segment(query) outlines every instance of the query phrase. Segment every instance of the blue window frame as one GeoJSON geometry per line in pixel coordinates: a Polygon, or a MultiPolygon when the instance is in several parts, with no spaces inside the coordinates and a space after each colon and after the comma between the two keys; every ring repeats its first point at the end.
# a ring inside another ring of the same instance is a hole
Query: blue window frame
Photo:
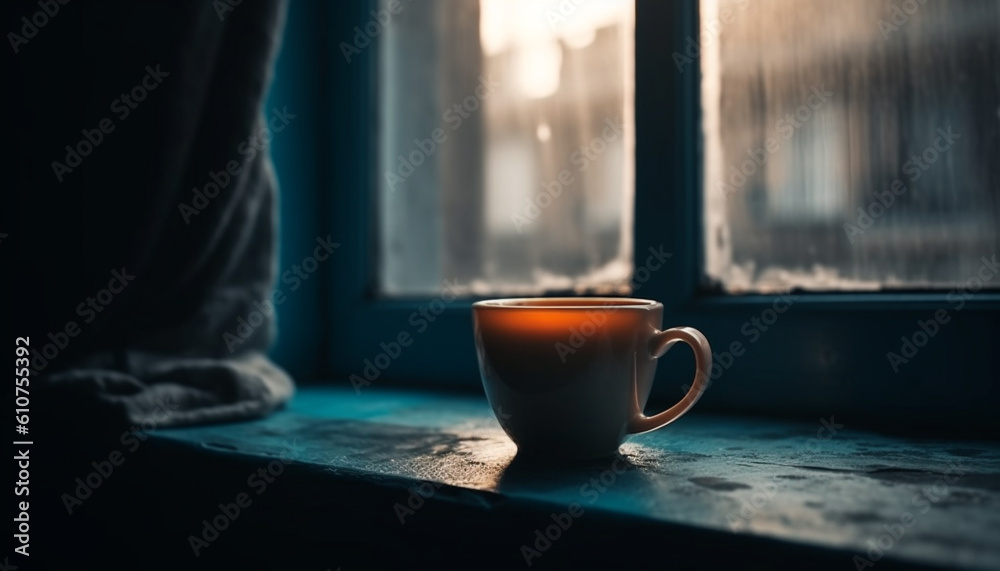
{"type": "MultiPolygon", "coordinates": [[[[711,341],[716,357],[711,386],[703,398],[703,407],[729,411],[863,419],[867,422],[961,421],[968,426],[997,426],[993,413],[1000,394],[1000,295],[983,291],[966,300],[960,310],[945,290],[895,293],[797,293],[792,304],[778,295],[725,295],[703,282],[699,73],[678,73],[670,55],[698,37],[698,1],[637,0],[635,25],[636,204],[634,238],[637,264],[651,246],[672,253],[667,271],[652,272],[633,296],[660,300],[665,306],[665,326],[688,325],[701,329],[711,341]],[[950,317],[933,339],[895,373],[887,358],[942,308],[950,317]],[[766,326],[769,317],[781,309],[781,320],[766,326]],[[762,326],[769,327],[766,335],[753,335],[762,326]]],[[[378,41],[346,61],[338,44],[354,35],[353,27],[368,20],[375,2],[293,4],[290,9],[288,33],[300,33],[316,50],[313,69],[279,72],[291,89],[310,90],[301,100],[312,123],[301,148],[311,157],[289,162],[310,171],[295,175],[299,188],[283,180],[284,255],[293,256],[291,243],[329,233],[343,246],[322,270],[318,295],[279,322],[281,331],[295,341],[279,340],[279,348],[298,359],[289,367],[309,377],[347,384],[353,374],[361,378],[380,353],[398,353],[368,386],[406,383],[420,387],[445,386],[479,391],[480,384],[471,330],[471,298],[448,301],[436,316],[430,307],[432,299],[380,298],[376,286],[377,89],[378,41]],[[394,349],[401,333],[408,333],[409,345],[394,349]]],[[[676,350],[659,372],[652,400],[675,401],[694,370],[693,357],[676,350]]]]}

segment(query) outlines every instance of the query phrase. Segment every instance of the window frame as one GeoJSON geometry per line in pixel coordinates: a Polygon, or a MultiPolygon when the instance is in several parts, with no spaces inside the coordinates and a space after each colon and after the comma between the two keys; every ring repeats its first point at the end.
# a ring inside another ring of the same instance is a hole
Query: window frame
{"type": "MultiPolygon", "coordinates": [[[[839,293],[803,293],[755,343],[740,329],[776,304],[778,295],[730,295],[705,288],[699,268],[703,267],[700,66],[697,60],[679,73],[669,55],[683,49],[689,37],[698,42],[698,1],[637,0],[635,24],[635,264],[641,266],[650,245],[672,254],[667,267],[654,271],[633,295],[664,302],[664,327],[691,325],[705,332],[721,364],[735,341],[742,342],[743,352],[713,380],[702,401],[706,409],[805,416],[837,414],[838,419],[855,415],[888,423],[922,416],[990,425],[1000,388],[1000,293],[980,291],[959,311],[949,310],[950,322],[896,374],[885,354],[899,351],[901,335],[910,335],[938,309],[950,309],[946,291],[839,293]],[[819,318],[824,327],[811,326],[819,318]]],[[[324,316],[317,376],[349,384],[352,374],[364,379],[364,367],[405,331],[413,341],[377,377],[356,388],[404,383],[422,387],[444,386],[479,391],[480,383],[472,334],[471,303],[481,298],[456,299],[420,334],[413,319],[433,298],[386,299],[378,297],[376,276],[378,155],[377,39],[346,63],[339,44],[352,38],[355,26],[368,22],[375,0],[346,5],[323,3],[313,24],[322,30],[324,78],[313,110],[322,123],[316,135],[319,180],[326,182],[316,192],[318,226],[335,228],[334,239],[343,245],[324,268],[320,308],[324,316]]],[[[658,373],[653,402],[677,401],[694,368],[689,352],[675,351],[658,373]]]]}

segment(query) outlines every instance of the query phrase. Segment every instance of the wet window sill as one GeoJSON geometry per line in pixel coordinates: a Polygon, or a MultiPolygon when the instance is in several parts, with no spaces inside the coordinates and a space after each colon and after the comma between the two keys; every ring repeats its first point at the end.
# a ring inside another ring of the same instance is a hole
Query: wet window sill
{"type": "Polygon", "coordinates": [[[1000,560],[996,542],[1000,521],[1000,444],[989,442],[913,440],[853,430],[830,417],[809,424],[691,414],[666,429],[631,438],[621,449],[621,458],[560,469],[523,466],[482,397],[370,388],[359,395],[349,388],[302,388],[289,408],[262,421],[157,431],[154,445],[203,466],[212,457],[234,475],[216,469],[207,485],[219,502],[243,490],[263,508],[245,508],[248,520],[282,522],[278,531],[300,549],[326,561],[329,568],[387,558],[393,561],[456,558],[508,567],[530,561],[534,569],[626,550],[630,560],[705,566],[770,562],[785,568],[792,557],[798,567],[848,569],[871,560],[879,568],[998,568],[1000,560]],[[252,476],[259,469],[270,470],[273,483],[252,476]]]}

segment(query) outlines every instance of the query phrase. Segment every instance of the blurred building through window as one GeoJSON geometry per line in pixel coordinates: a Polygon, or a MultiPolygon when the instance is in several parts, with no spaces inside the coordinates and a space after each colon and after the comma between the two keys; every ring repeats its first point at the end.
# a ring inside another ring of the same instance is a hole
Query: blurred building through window
{"type": "MultiPolygon", "coordinates": [[[[702,72],[706,277],[729,292],[762,292],[800,288],[816,290],[849,290],[949,288],[975,277],[985,258],[991,261],[1000,248],[1000,169],[1000,1],[933,2],[889,0],[842,0],[835,2],[700,0],[702,35],[697,56],[702,72]]],[[[985,287],[1000,287],[998,275],[985,287]]]]}
{"type": "Polygon", "coordinates": [[[633,3],[621,0],[574,2],[526,0],[437,0],[403,5],[379,37],[379,280],[381,293],[396,296],[437,295],[447,280],[474,294],[535,294],[550,291],[625,292],[632,271],[633,165],[633,3]]]}

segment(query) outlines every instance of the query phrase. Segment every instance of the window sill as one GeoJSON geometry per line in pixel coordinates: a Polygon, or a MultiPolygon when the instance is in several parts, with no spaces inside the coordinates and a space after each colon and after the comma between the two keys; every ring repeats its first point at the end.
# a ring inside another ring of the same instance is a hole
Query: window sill
{"type": "MultiPolygon", "coordinates": [[[[702,564],[746,561],[748,549],[766,559],[792,555],[821,567],[847,568],[855,554],[867,557],[869,539],[876,539],[908,512],[915,520],[882,558],[883,564],[978,568],[1000,566],[993,533],[1000,525],[1000,514],[990,508],[1000,502],[1000,444],[983,442],[913,441],[840,428],[829,420],[802,424],[693,414],[666,429],[633,438],[620,449],[627,464],[606,461],[560,470],[540,470],[514,462],[515,448],[505,436],[482,397],[368,388],[358,395],[348,388],[303,388],[289,409],[263,421],[163,431],[155,436],[160,444],[195,448],[264,465],[275,459],[291,460],[289,471],[313,474],[315,499],[336,504],[353,488],[382,488],[383,501],[353,515],[358,526],[371,525],[389,541],[401,531],[414,532],[422,527],[487,528],[491,514],[524,522],[521,528],[505,526],[503,535],[490,538],[499,562],[524,564],[520,545],[534,546],[536,529],[543,529],[575,502],[583,508],[579,536],[561,545],[563,536],[532,561],[545,564],[573,556],[574,549],[606,550],[611,522],[624,522],[624,528],[659,538],[644,551],[702,564]],[[686,547],[682,555],[668,548],[674,543],[686,547]],[[916,497],[928,493],[935,503],[916,497]],[[738,554],[720,547],[739,547],[738,554]]],[[[287,518],[295,518],[305,506],[288,506],[287,518]]],[[[337,540],[330,539],[332,557],[337,540]]]]}
{"type": "Polygon", "coordinates": [[[150,441],[158,461],[151,466],[163,485],[162,504],[178,520],[178,537],[170,537],[180,559],[194,557],[182,538],[198,531],[241,491],[253,501],[226,532],[203,549],[198,563],[239,553],[257,562],[263,553],[331,569],[369,567],[376,561],[463,560],[468,564],[518,568],[526,562],[522,545],[536,550],[531,568],[591,560],[670,561],[684,568],[747,564],[842,569],[855,565],[854,556],[868,557],[869,545],[909,513],[914,520],[879,560],[879,568],[998,568],[1000,560],[994,537],[1000,522],[1000,445],[994,442],[916,441],[841,428],[829,419],[810,424],[692,414],[663,430],[634,437],[621,448],[625,464],[610,459],[572,468],[539,470],[513,460],[515,451],[482,397],[386,389],[372,386],[358,394],[343,388],[302,388],[290,408],[261,421],[156,431],[150,441]],[[536,543],[538,536],[575,502],[583,510],[556,541],[536,543]],[[271,483],[253,475],[269,468],[276,474],[271,483]],[[915,500],[918,494],[930,494],[936,501],[915,500]]]}

